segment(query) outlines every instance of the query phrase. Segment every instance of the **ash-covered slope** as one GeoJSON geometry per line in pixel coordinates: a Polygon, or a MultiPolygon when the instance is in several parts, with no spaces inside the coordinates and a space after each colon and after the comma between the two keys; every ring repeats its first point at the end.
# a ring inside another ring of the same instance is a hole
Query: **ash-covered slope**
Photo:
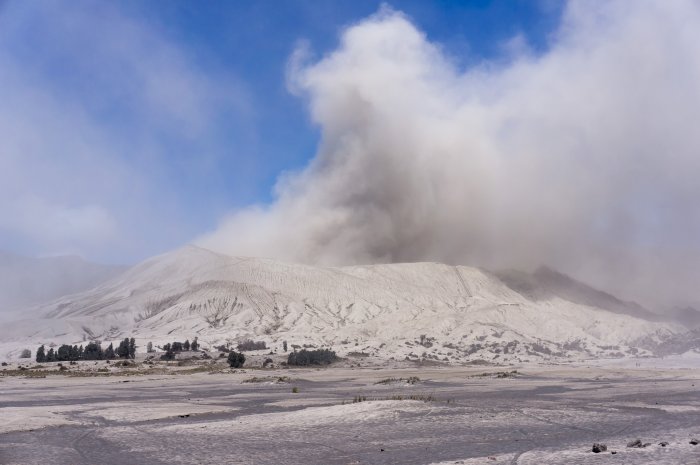
{"type": "Polygon", "coordinates": [[[502,281],[499,277],[476,268],[430,263],[397,264],[328,268],[282,263],[273,260],[227,256],[191,246],[145,261],[112,280],[89,291],[63,298],[39,309],[45,319],[17,323],[0,332],[1,340],[21,342],[76,342],[96,338],[107,340],[134,334],[141,343],[197,337],[206,345],[249,338],[261,339],[276,347],[284,339],[295,345],[332,346],[341,352],[367,351],[387,357],[427,358],[456,361],[478,357],[490,359],[522,359],[559,356],[620,355],[637,352],[636,340],[656,341],[683,330],[676,326],[620,313],[618,309],[606,309],[549,290],[529,289],[538,295],[534,296],[502,281]]]}

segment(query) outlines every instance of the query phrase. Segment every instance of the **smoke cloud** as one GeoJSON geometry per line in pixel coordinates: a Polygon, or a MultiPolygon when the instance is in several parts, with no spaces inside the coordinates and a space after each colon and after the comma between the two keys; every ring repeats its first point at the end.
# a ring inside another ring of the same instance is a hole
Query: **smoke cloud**
{"type": "Polygon", "coordinates": [[[343,31],[337,50],[315,61],[302,46],[290,58],[289,87],[307,100],[312,118],[321,127],[322,139],[316,156],[303,171],[283,174],[277,183],[274,203],[233,212],[216,231],[198,240],[201,245],[232,254],[260,256],[325,265],[389,262],[434,261],[491,267],[528,269],[544,263],[608,290],[652,304],[700,301],[694,286],[700,277],[700,80],[700,7],[696,1],[657,1],[569,2],[546,51],[535,53],[518,37],[503,45],[507,58],[461,69],[437,44],[432,42],[402,13],[387,9],[343,31]]]}

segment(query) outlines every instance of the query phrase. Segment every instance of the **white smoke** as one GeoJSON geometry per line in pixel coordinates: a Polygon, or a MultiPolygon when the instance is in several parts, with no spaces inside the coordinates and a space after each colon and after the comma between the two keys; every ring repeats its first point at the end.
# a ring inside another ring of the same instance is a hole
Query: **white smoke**
{"type": "Polygon", "coordinates": [[[293,55],[289,84],[308,99],[311,115],[323,132],[318,153],[305,170],[280,177],[271,206],[256,206],[231,214],[216,231],[198,240],[201,245],[232,254],[276,257],[287,260],[323,264],[412,261],[436,261],[487,266],[527,268],[546,263],[609,290],[649,302],[699,300],[693,286],[700,275],[700,21],[700,4],[689,0],[570,2],[546,52],[536,55],[523,46],[511,47],[511,59],[462,69],[399,12],[386,9],[344,31],[337,50],[315,62],[305,62],[303,49],[293,55]]]}

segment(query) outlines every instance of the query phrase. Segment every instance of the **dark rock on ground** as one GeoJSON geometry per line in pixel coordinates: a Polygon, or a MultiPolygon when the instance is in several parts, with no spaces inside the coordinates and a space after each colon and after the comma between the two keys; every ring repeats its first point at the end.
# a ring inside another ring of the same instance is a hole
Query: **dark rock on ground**
{"type": "Polygon", "coordinates": [[[595,443],[594,443],[592,447],[592,452],[595,453],[599,453],[607,451],[607,447],[605,444],[595,443]]]}
{"type": "Polygon", "coordinates": [[[639,439],[637,439],[633,441],[627,443],[627,447],[630,448],[640,448],[644,447],[642,441],[639,439]]]}
{"type": "Polygon", "coordinates": [[[689,443],[692,445],[698,445],[700,442],[698,439],[692,438],[694,439],[691,439],[689,443]]]}
{"type": "Polygon", "coordinates": [[[669,445],[669,443],[665,441],[663,441],[658,444],[662,447],[665,447],[669,445]]]}

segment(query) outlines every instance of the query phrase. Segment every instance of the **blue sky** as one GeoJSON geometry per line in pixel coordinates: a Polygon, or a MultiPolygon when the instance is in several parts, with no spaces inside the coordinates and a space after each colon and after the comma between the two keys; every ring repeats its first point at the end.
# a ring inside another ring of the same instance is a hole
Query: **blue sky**
{"type": "MultiPolygon", "coordinates": [[[[270,203],[279,173],[301,169],[315,156],[320,131],[310,120],[306,100],[288,92],[285,73],[289,58],[300,41],[306,41],[317,58],[335,49],[341,30],[377,12],[382,4],[376,1],[218,1],[30,2],[0,1],[0,100],[6,103],[0,109],[0,193],[5,200],[0,208],[0,248],[28,255],[76,253],[97,262],[130,263],[173,248],[213,229],[225,214],[248,205],[270,203]]],[[[395,1],[387,4],[404,13],[461,68],[469,68],[487,60],[497,62],[507,56],[507,42],[519,35],[536,54],[547,50],[550,34],[559,24],[563,4],[553,1],[395,1]]]]}

